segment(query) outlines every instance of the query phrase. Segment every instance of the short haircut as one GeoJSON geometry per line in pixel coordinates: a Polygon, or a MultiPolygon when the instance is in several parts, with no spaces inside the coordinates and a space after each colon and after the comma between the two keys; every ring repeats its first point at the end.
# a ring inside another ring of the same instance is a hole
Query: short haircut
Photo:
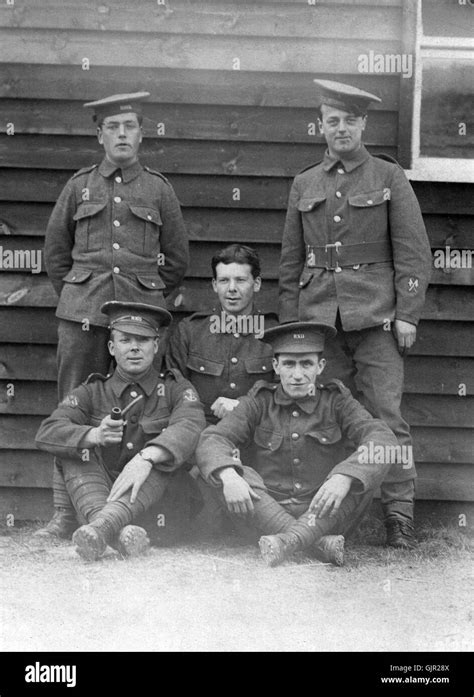
{"type": "MultiPolygon", "coordinates": [[[[323,357],[324,353],[323,351],[312,351],[308,353],[316,353],[318,357],[318,362],[323,357]]],[[[281,353],[287,353],[285,352],[276,352],[272,357],[278,361],[281,355],[281,353]]]]}
{"type": "MultiPolygon", "coordinates": [[[[367,110],[365,111],[355,110],[357,111],[350,111],[347,109],[342,109],[340,110],[347,111],[347,113],[352,114],[357,117],[359,117],[359,116],[363,118],[367,116],[367,110]]],[[[317,117],[318,117],[320,121],[323,121],[322,108],[323,104],[321,104],[316,110],[317,117]]],[[[329,106],[331,105],[326,105],[329,106]]]]}
{"type": "MultiPolygon", "coordinates": [[[[127,332],[122,330],[118,328],[111,328],[109,331],[109,340],[114,340],[114,333],[115,333],[119,331],[124,334],[130,334],[133,336],[138,336],[132,332],[127,332]]],[[[144,338],[159,339],[160,337],[158,334],[154,337],[142,337],[144,338]]]]}
{"type": "MultiPolygon", "coordinates": [[[[97,123],[96,121],[97,128],[101,128],[105,119],[109,117],[111,115],[107,115],[103,116],[98,116],[97,119],[97,123]]],[[[131,112],[129,113],[134,113],[137,117],[138,123],[140,127],[142,126],[143,122],[143,114],[139,114],[135,112],[131,112]]]]}
{"type": "Polygon", "coordinates": [[[219,263],[228,264],[234,263],[243,264],[247,264],[250,266],[252,275],[254,279],[260,277],[261,273],[260,260],[256,251],[252,248],[245,245],[237,244],[232,244],[216,253],[212,258],[211,264],[213,277],[216,280],[216,268],[219,263]]]}

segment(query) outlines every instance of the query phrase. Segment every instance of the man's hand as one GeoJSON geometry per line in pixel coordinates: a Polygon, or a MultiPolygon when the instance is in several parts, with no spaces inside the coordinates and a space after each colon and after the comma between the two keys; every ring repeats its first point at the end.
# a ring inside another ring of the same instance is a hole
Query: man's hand
{"type": "Polygon", "coordinates": [[[224,417],[228,413],[229,413],[239,404],[239,400],[228,398],[222,397],[218,397],[211,406],[211,409],[214,415],[215,416],[220,419],[224,417]]]}
{"type": "Polygon", "coordinates": [[[397,339],[399,353],[403,356],[413,345],[416,339],[416,326],[408,322],[396,319],[394,323],[394,330],[396,341],[397,339]]]}
{"type": "Polygon", "coordinates": [[[142,485],[147,478],[152,468],[152,464],[144,459],[138,453],[126,465],[114,483],[107,499],[108,502],[118,500],[126,492],[131,488],[130,503],[134,503],[137,495],[142,485]]]}
{"type": "Polygon", "coordinates": [[[333,516],[336,514],[342,502],[351,488],[352,481],[352,477],[341,474],[334,474],[322,485],[314,497],[309,507],[309,511],[315,514],[317,518],[322,518],[328,515],[333,516]]]}
{"type": "Polygon", "coordinates": [[[103,418],[99,426],[91,429],[87,435],[87,440],[90,441],[90,445],[108,446],[111,445],[120,444],[123,436],[123,419],[118,420],[114,420],[108,415],[103,418]]]}
{"type": "Polygon", "coordinates": [[[254,509],[253,500],[260,500],[260,496],[256,494],[247,482],[232,468],[225,468],[217,473],[223,484],[223,493],[229,511],[240,516],[244,516],[254,513],[254,509]]]}

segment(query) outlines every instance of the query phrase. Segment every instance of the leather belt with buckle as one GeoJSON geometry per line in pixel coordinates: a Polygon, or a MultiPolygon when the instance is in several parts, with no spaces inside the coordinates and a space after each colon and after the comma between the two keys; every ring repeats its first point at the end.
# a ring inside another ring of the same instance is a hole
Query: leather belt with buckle
{"type": "Polygon", "coordinates": [[[307,246],[306,266],[309,268],[323,268],[329,271],[340,272],[343,267],[358,266],[362,264],[391,261],[393,258],[390,242],[388,241],[354,244],[347,245],[338,241],[334,243],[329,243],[323,246],[307,246]]]}

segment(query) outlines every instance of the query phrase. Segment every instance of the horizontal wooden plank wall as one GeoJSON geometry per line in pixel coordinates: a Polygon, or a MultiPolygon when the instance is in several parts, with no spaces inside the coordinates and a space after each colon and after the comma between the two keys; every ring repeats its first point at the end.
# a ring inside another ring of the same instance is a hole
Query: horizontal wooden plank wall
{"type": "MultiPolygon", "coordinates": [[[[259,300],[265,310],[276,308],[279,251],[289,188],[296,172],[322,157],[325,143],[307,127],[315,122],[313,76],[331,78],[354,83],[381,96],[384,101],[371,112],[365,138],[371,151],[398,155],[399,78],[395,75],[363,75],[358,72],[358,56],[370,50],[387,54],[401,49],[402,0],[339,0],[311,5],[306,0],[251,2],[169,0],[165,5],[154,2],[71,0],[16,0],[13,6],[0,6],[0,400],[0,517],[12,512],[20,518],[47,518],[51,504],[51,458],[34,450],[34,435],[41,419],[55,407],[56,296],[41,266],[36,274],[8,268],[2,263],[4,251],[42,250],[47,221],[57,196],[74,170],[101,159],[92,124],[81,103],[111,93],[147,89],[153,94],[145,110],[142,161],[168,175],[181,201],[191,242],[192,263],[182,288],[169,301],[177,319],[213,300],[209,287],[210,255],[227,243],[241,241],[254,245],[262,257],[264,284],[259,300]],[[157,137],[157,124],[164,124],[165,134],[157,137]],[[7,135],[7,124],[14,124],[14,135],[7,135]]],[[[474,501],[474,409],[473,269],[434,271],[415,349],[407,361],[404,413],[413,427],[421,499],[474,501]],[[467,396],[458,396],[464,384],[467,396]]],[[[417,182],[413,185],[421,205],[432,247],[473,248],[472,188],[459,184],[417,182]]]]}

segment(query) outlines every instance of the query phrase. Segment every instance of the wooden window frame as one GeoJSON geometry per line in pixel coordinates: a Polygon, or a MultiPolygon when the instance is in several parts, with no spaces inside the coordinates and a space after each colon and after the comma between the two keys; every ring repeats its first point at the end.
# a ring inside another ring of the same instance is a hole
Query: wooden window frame
{"type": "Polygon", "coordinates": [[[473,159],[427,157],[420,154],[421,98],[423,57],[447,57],[474,58],[474,39],[465,38],[429,36],[423,34],[422,17],[422,0],[403,0],[403,30],[402,51],[413,55],[414,73],[412,81],[400,77],[399,132],[399,162],[404,168],[409,179],[424,181],[461,182],[474,182],[474,163],[473,159]]]}

